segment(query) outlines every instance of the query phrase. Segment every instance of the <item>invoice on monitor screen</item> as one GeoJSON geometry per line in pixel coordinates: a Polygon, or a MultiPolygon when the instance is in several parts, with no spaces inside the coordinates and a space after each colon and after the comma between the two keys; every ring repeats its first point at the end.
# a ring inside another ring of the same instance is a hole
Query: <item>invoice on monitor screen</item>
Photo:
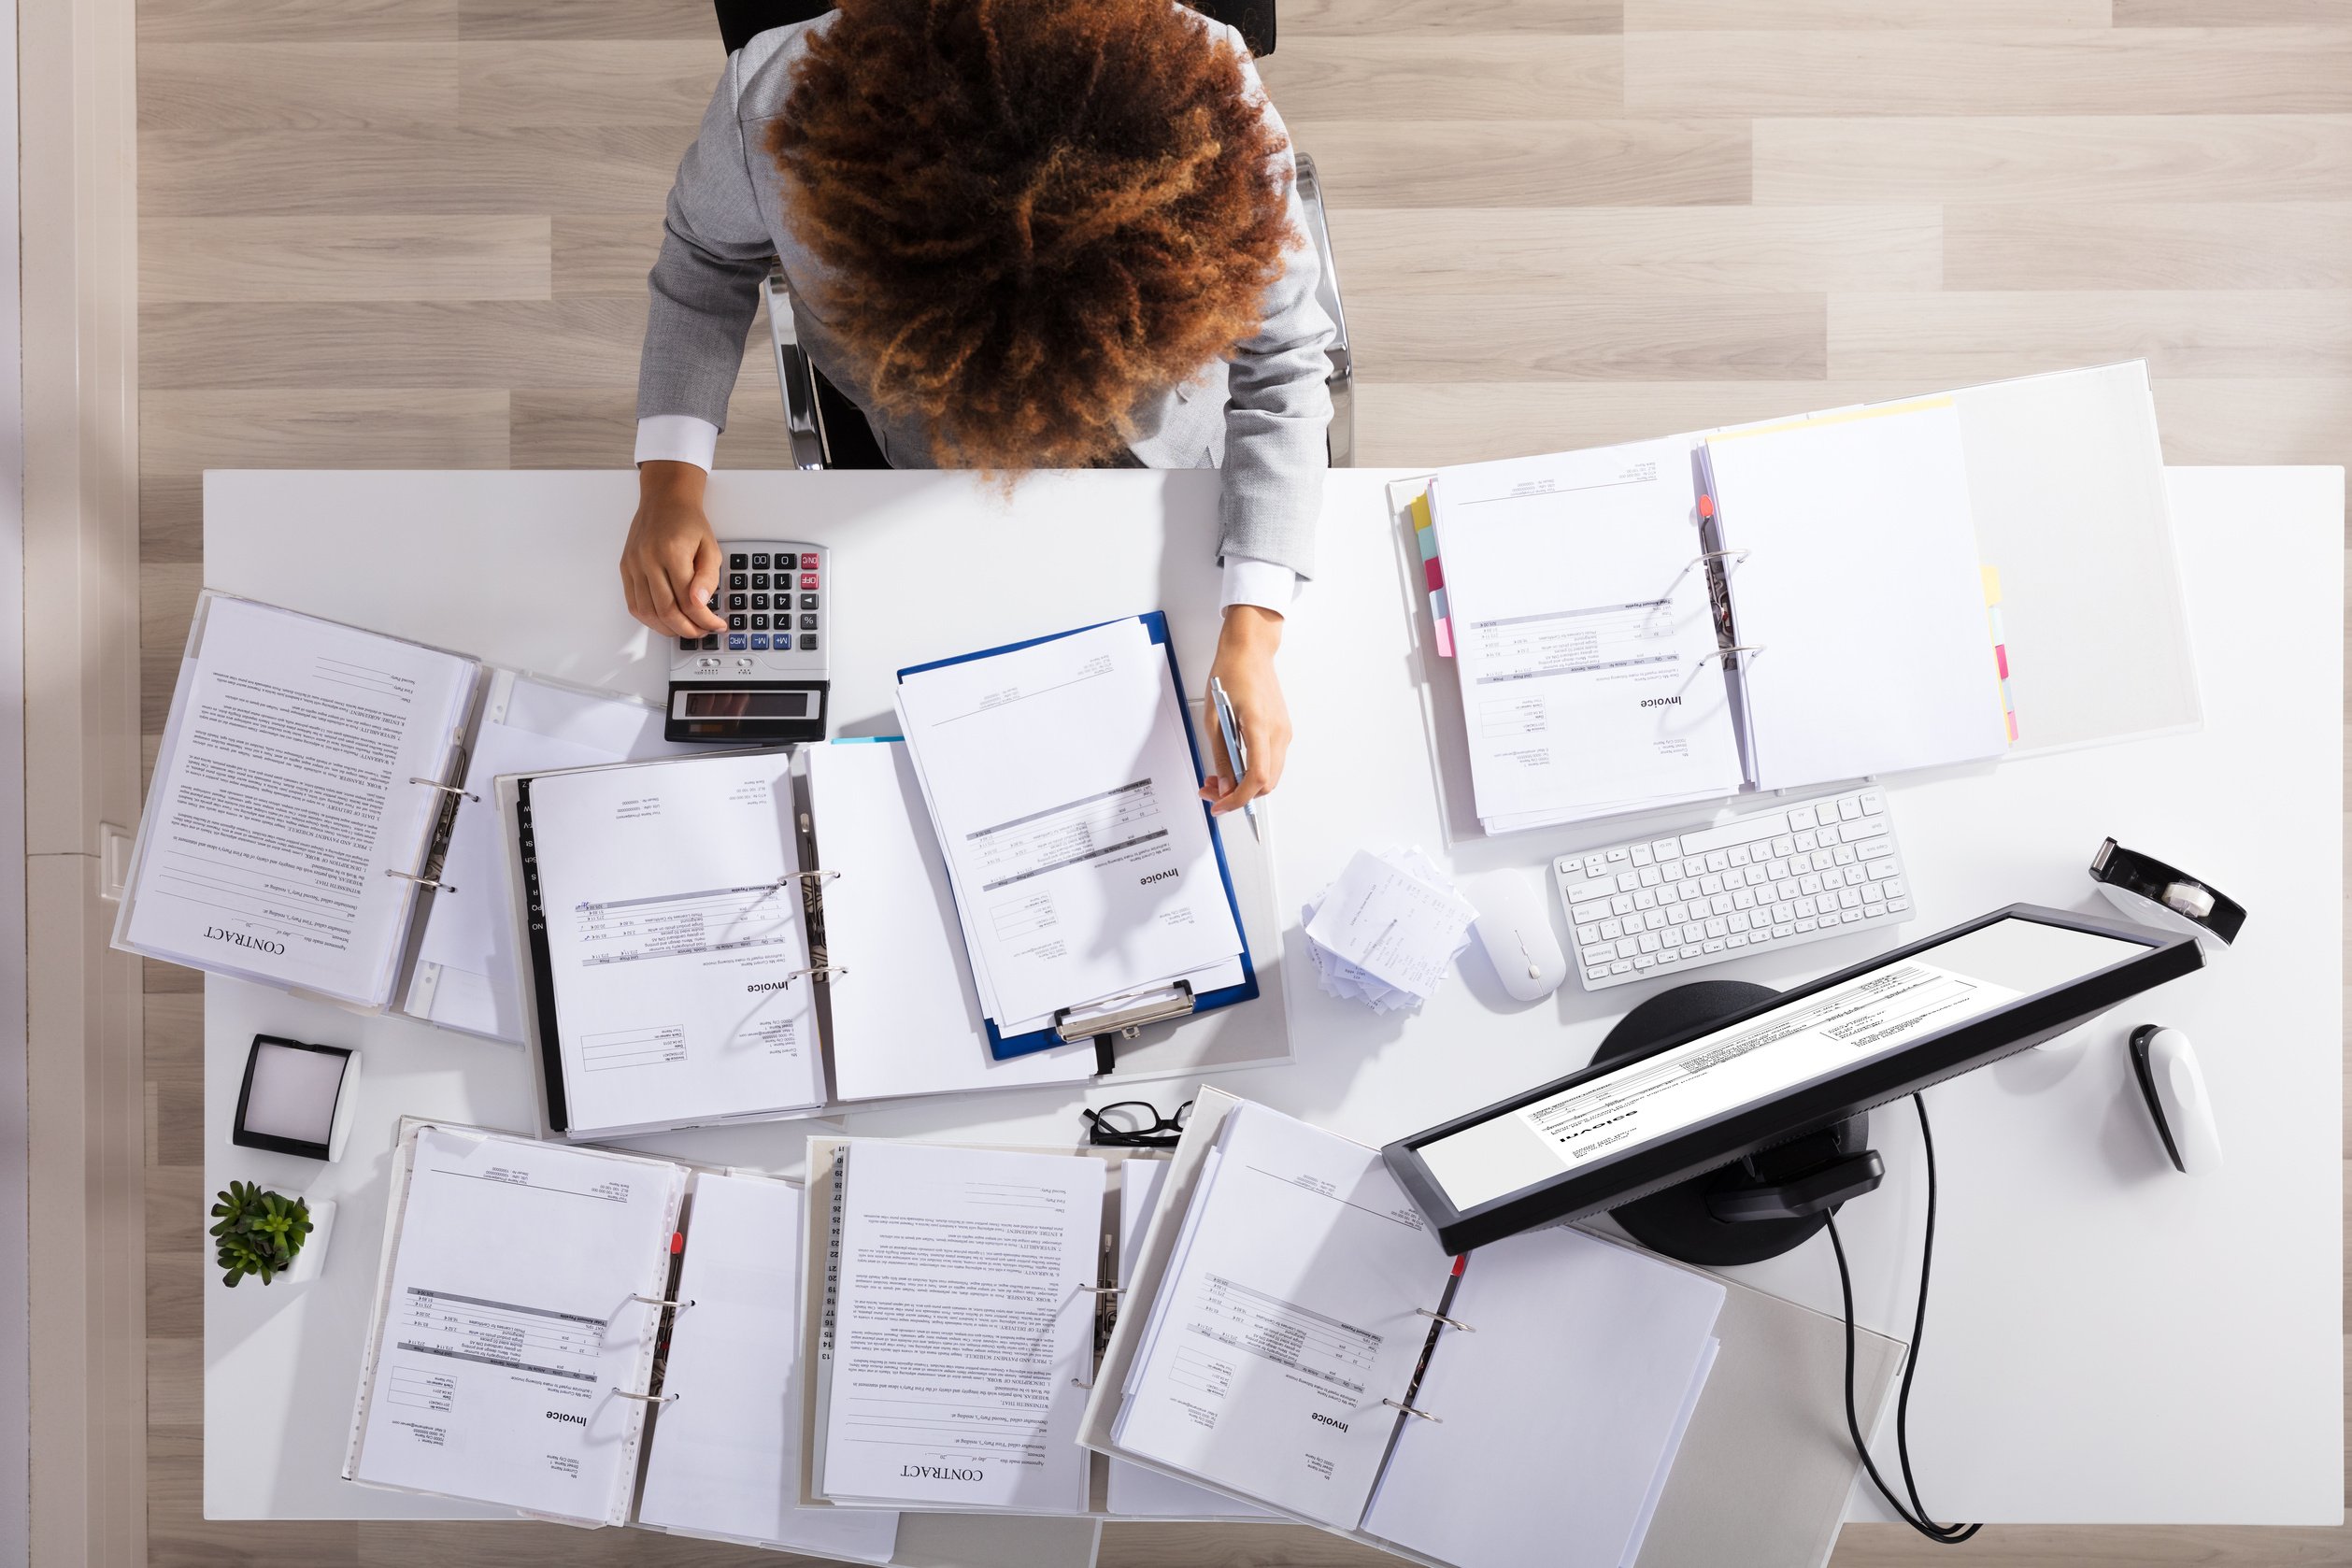
{"type": "Polygon", "coordinates": [[[1868,1062],[2027,996],[2074,981],[2145,951],[2140,945],[2096,934],[2013,918],[2001,919],[1726,1028],[1718,1030],[1423,1146],[1419,1153],[1457,1210],[1466,1210],[1568,1172],[1594,1168],[1634,1149],[1868,1062]]]}

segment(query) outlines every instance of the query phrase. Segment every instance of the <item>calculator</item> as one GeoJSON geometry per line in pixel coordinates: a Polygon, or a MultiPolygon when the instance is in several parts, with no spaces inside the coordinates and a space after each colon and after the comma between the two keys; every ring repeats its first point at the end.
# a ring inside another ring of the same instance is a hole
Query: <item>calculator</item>
{"type": "Polygon", "coordinates": [[[664,732],[668,741],[748,744],[823,740],[834,586],[826,548],[810,543],[723,541],[724,564],[708,606],[727,620],[726,632],[675,639],[664,732]]]}

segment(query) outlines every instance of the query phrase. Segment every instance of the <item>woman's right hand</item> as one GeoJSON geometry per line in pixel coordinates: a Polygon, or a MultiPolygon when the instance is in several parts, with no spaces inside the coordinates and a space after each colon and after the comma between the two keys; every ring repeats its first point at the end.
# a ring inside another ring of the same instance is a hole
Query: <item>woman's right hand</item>
{"type": "Polygon", "coordinates": [[[719,582],[722,556],[703,506],[708,473],[693,463],[657,460],[640,463],[640,500],[619,566],[628,609],[637,620],[658,632],[681,638],[726,631],[727,620],[707,606],[719,582]]]}

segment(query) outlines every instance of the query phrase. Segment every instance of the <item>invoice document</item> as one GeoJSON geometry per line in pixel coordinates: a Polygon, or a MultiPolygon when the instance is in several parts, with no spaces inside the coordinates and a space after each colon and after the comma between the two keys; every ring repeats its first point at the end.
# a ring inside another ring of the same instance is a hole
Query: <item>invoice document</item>
{"type": "Polygon", "coordinates": [[[1083,1157],[859,1139],[840,1151],[836,1284],[823,1343],[819,1420],[824,1442],[814,1483],[821,1496],[912,1507],[1079,1514],[1089,1507],[1090,1456],[1075,1441],[1092,1366],[1105,1172],[1103,1161],[1083,1157]]]}
{"type": "Polygon", "coordinates": [[[899,1517],[889,1510],[803,1507],[797,1502],[801,1464],[800,1265],[805,1202],[802,1188],[766,1177],[703,1173],[694,1177],[677,1297],[691,1304],[675,1316],[662,1389],[678,1396],[656,1416],[638,1509],[638,1522],[682,1533],[741,1541],[877,1564],[890,1561],[899,1517]]]}
{"type": "Polygon", "coordinates": [[[685,1176],[675,1164],[430,1126],[416,1133],[393,1251],[353,1478],[377,1485],[437,1493],[589,1523],[625,1523],[644,1405],[614,1391],[646,1392],[659,1309],[636,1297],[661,1298],[685,1176]]]}
{"type": "Polygon", "coordinates": [[[571,689],[501,671],[495,672],[469,756],[463,790],[437,877],[443,885],[429,908],[404,1010],[441,1025],[520,1044],[528,1038],[521,976],[515,947],[510,858],[495,804],[495,780],[503,776],[592,766],[691,749],[663,740],[662,710],[633,699],[571,689]]]}
{"type": "MultiPolygon", "coordinates": [[[[1234,1498],[1115,1457],[1107,1461],[1106,1510],[1114,1516],[1184,1519],[1212,1518],[1267,1518],[1265,1511],[1234,1498]]],[[[1168,1161],[1136,1157],[1120,1162],[1119,1282],[1133,1281],[1145,1238],[1171,1167],[1168,1161]]]]}
{"type": "Polygon", "coordinates": [[[211,595],[193,655],[184,668],[155,772],[134,880],[118,940],[153,955],[376,1007],[388,1001],[424,854],[444,797],[438,789],[471,708],[480,666],[449,653],[235,598],[211,595]]]}
{"type": "Polygon", "coordinates": [[[903,676],[897,690],[900,713],[949,871],[985,1012],[1006,1036],[1048,1027],[1055,1011],[1193,976],[1196,992],[1240,981],[1242,943],[1217,860],[1184,711],[1164,652],[1140,620],[1126,619],[1043,642],[903,676]]]}
{"type": "Polygon", "coordinates": [[[1216,1165],[1194,1198],[1194,1213],[1164,1277],[1114,1433],[1120,1448],[1314,1521],[1349,1530],[1360,1520],[1400,1414],[1416,1366],[1449,1277],[1449,1260],[1375,1151],[1254,1104],[1234,1109],[1223,1129],[1216,1165]]]}
{"type": "Polygon", "coordinates": [[[1744,780],[1696,520],[1689,441],[1667,440],[1448,468],[1430,489],[1456,646],[1477,811],[1491,831],[1735,792],[1744,780]]]}
{"type": "Polygon", "coordinates": [[[821,1105],[825,1095],[787,752],[704,755],[535,777],[527,787],[571,1135],[768,1115],[821,1105]]]}

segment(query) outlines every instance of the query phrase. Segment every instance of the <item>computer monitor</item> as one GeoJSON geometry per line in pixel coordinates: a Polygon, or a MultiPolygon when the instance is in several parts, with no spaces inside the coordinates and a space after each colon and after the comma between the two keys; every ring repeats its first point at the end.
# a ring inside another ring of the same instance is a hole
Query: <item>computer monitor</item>
{"type": "Polygon", "coordinates": [[[2018,904],[1668,1037],[1637,1059],[1593,1066],[1387,1146],[1383,1158],[1448,1250],[1461,1251],[1543,1223],[1594,1215],[2053,1037],[2131,996],[2202,966],[2195,938],[2117,920],[2018,904]]]}

